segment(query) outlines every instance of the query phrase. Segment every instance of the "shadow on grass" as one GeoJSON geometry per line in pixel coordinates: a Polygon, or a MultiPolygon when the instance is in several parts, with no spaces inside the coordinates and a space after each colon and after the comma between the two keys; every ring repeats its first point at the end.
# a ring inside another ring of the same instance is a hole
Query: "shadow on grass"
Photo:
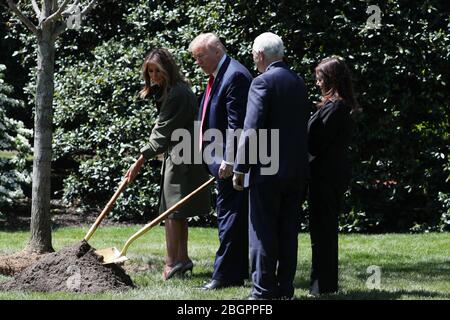
{"type": "MultiPolygon", "coordinates": [[[[307,298],[313,300],[393,300],[404,299],[405,297],[409,297],[409,299],[425,298],[436,299],[450,299],[450,293],[436,292],[424,290],[408,290],[404,289],[392,291],[371,289],[363,290],[341,290],[339,292],[332,294],[323,294],[316,298],[307,298]]],[[[299,278],[294,279],[294,285],[295,289],[303,289],[309,292],[309,279],[299,278]]],[[[367,281],[365,277],[363,281],[367,281]]],[[[344,281],[340,280],[340,284],[344,281]]]]}
{"type": "Polygon", "coordinates": [[[309,290],[309,278],[300,278],[296,277],[294,280],[294,288],[297,289],[302,289],[309,290]]]}
{"type": "MultiPolygon", "coordinates": [[[[135,262],[126,268],[127,271],[134,275],[136,275],[142,272],[149,272],[154,273],[152,272],[162,273],[164,265],[164,260],[160,259],[153,258],[149,259],[146,259],[145,262],[135,262]]],[[[212,275],[212,271],[196,271],[195,264],[192,272],[187,272],[183,275],[177,275],[174,277],[189,280],[203,280],[205,283],[210,281],[212,275]]]]}
{"type": "Polygon", "coordinates": [[[400,290],[396,291],[376,290],[368,290],[367,291],[359,290],[350,290],[345,292],[339,292],[335,294],[325,294],[315,299],[324,300],[393,300],[404,299],[405,296],[411,299],[420,298],[448,299],[450,295],[446,294],[437,292],[432,292],[424,290],[400,290]]]}
{"type": "Polygon", "coordinates": [[[184,277],[188,279],[196,280],[200,279],[201,280],[208,281],[210,280],[212,276],[212,272],[208,271],[199,272],[193,271],[193,273],[191,274],[186,274],[184,277]]]}
{"type": "MultiPolygon", "coordinates": [[[[434,259],[430,261],[414,262],[409,263],[404,261],[395,263],[395,260],[388,264],[380,265],[381,269],[381,284],[396,283],[402,283],[403,288],[387,290],[376,290],[346,289],[345,286],[351,286],[354,281],[365,284],[370,274],[366,273],[365,267],[360,271],[359,264],[355,266],[348,263],[341,263],[339,273],[341,289],[338,293],[321,295],[319,298],[311,298],[309,299],[332,300],[385,300],[410,299],[450,299],[450,292],[441,291],[438,289],[434,289],[433,283],[450,283],[450,260],[445,259],[434,259]],[[408,289],[407,286],[417,286],[430,289],[408,289]],[[346,273],[346,266],[351,268],[346,273]],[[346,279],[343,279],[344,274],[346,279]]],[[[294,288],[309,291],[309,268],[305,268],[306,272],[296,276],[294,280],[294,288]]]]}
{"type": "MultiPolygon", "coordinates": [[[[388,265],[380,265],[382,279],[388,279],[384,281],[389,281],[389,279],[395,279],[400,277],[404,279],[409,279],[418,283],[425,283],[431,280],[434,281],[438,281],[446,283],[450,283],[450,260],[444,260],[444,261],[436,259],[436,260],[425,262],[412,263],[404,262],[396,264],[394,262],[388,265]]],[[[369,274],[363,272],[357,274],[356,277],[362,281],[366,281],[369,274]]]]}

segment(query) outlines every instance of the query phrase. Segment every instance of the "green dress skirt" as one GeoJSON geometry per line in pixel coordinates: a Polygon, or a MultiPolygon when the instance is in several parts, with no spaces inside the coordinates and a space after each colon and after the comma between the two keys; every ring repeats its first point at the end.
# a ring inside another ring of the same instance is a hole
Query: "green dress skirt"
{"type": "MultiPolygon", "coordinates": [[[[159,212],[162,213],[199,187],[210,178],[208,174],[202,164],[182,164],[176,165],[172,162],[170,153],[165,152],[161,173],[160,193],[159,204],[159,212]]],[[[195,216],[208,214],[211,213],[211,184],[200,192],[172,214],[168,217],[174,219],[182,219],[195,216]]]]}

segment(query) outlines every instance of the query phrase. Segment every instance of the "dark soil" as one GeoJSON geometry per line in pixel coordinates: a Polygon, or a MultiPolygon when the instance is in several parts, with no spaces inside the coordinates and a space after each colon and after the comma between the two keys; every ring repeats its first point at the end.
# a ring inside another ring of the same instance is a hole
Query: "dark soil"
{"type": "Polygon", "coordinates": [[[86,293],[94,293],[108,291],[123,291],[134,287],[132,280],[121,267],[115,264],[107,265],[102,265],[102,258],[95,253],[93,249],[85,240],[72,246],[64,248],[57,252],[48,254],[44,256],[35,264],[25,269],[19,273],[11,280],[0,284],[0,290],[12,290],[45,292],[60,291],[86,293]]]}

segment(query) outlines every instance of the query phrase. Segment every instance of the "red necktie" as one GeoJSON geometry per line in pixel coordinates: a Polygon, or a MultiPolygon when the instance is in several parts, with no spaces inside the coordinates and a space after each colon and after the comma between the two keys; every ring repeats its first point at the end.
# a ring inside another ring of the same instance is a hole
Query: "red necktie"
{"type": "Polygon", "coordinates": [[[209,100],[210,93],[214,82],[214,76],[212,75],[210,75],[207,86],[205,94],[205,96],[202,111],[202,116],[201,121],[199,143],[200,153],[202,149],[203,135],[203,126],[205,118],[207,107],[209,100]]]}

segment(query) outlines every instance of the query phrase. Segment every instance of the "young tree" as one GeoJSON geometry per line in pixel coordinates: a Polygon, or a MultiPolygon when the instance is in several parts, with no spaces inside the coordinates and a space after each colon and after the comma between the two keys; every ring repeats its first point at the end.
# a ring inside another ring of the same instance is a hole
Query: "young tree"
{"type": "Polygon", "coordinates": [[[6,0],[10,9],[35,36],[37,43],[37,73],[34,130],[34,148],[32,182],[32,202],[30,230],[31,234],[26,250],[40,253],[53,252],[51,232],[50,201],[50,182],[52,151],[52,135],[53,113],[52,109],[54,90],[55,41],[67,29],[83,19],[95,5],[96,0],[90,1],[81,11],[79,0],[42,0],[39,5],[37,1],[32,0],[32,5],[38,21],[37,26],[19,10],[19,3],[12,0],[6,0]]]}

